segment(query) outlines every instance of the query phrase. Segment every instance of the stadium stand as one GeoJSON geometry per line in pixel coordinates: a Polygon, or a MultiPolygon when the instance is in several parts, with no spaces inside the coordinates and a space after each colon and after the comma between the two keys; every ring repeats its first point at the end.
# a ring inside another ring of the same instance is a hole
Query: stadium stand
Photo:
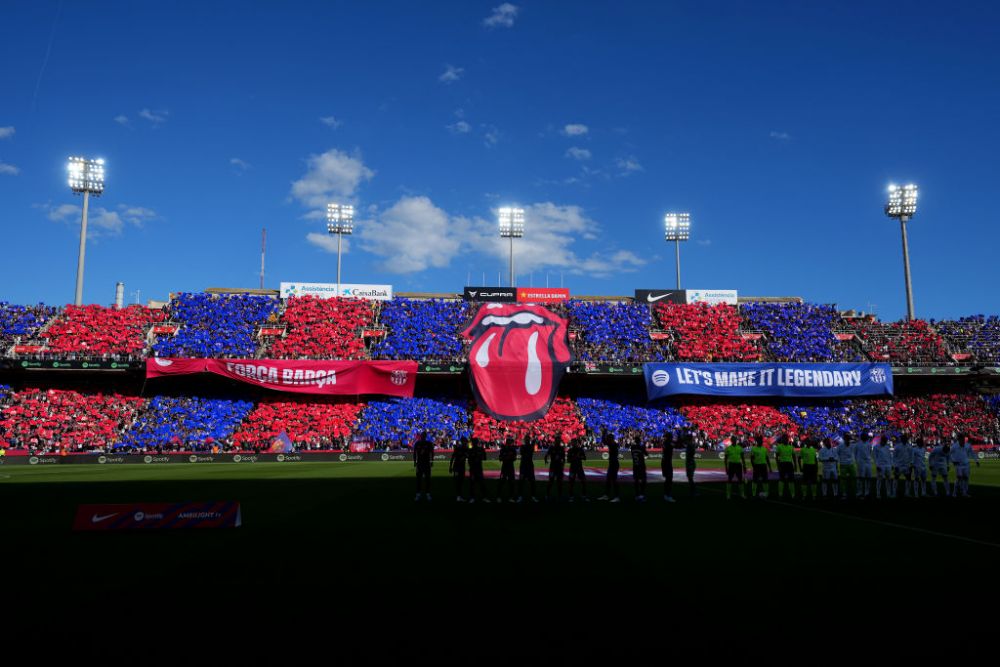
{"type": "Polygon", "coordinates": [[[419,300],[396,297],[384,304],[381,313],[380,322],[389,330],[384,339],[372,345],[372,357],[378,359],[459,362],[465,359],[465,344],[459,335],[473,313],[467,302],[436,299],[419,300]]]}
{"type": "Polygon", "coordinates": [[[248,414],[253,404],[247,401],[235,401],[194,397],[171,397],[157,396],[152,399],[139,414],[134,424],[126,432],[114,448],[128,452],[205,451],[215,448],[226,449],[235,428],[248,414]]]}
{"type": "Polygon", "coordinates": [[[787,405],[780,407],[780,411],[793,420],[802,431],[814,436],[827,437],[848,433],[858,439],[868,432],[883,433],[888,427],[887,414],[892,401],[881,399],[868,399],[866,400],[838,400],[817,404],[787,405]]]}
{"type": "Polygon", "coordinates": [[[267,450],[283,431],[288,436],[296,450],[318,450],[341,449],[348,441],[356,424],[358,415],[365,405],[354,403],[313,402],[306,399],[290,400],[267,399],[256,406],[233,436],[233,443],[239,450],[267,450]]]}
{"type": "Polygon", "coordinates": [[[864,357],[860,350],[848,341],[839,341],[833,331],[842,321],[834,306],[810,304],[757,302],[742,304],[739,310],[747,327],[765,333],[764,348],[770,360],[781,362],[828,362],[865,361],[864,357]]]}
{"type": "Polygon", "coordinates": [[[362,335],[365,328],[372,325],[377,302],[359,299],[341,298],[326,299],[304,296],[289,298],[279,322],[287,325],[288,329],[285,337],[278,340],[271,346],[269,357],[283,359],[364,359],[369,355],[362,335]]]}
{"type": "Polygon", "coordinates": [[[79,306],[67,305],[58,316],[38,337],[48,342],[43,354],[66,358],[140,359],[146,346],[145,331],[150,324],[164,320],[166,314],[159,310],[152,310],[139,305],[133,305],[120,309],[95,305],[79,306]]]}
{"type": "Polygon", "coordinates": [[[847,322],[854,328],[857,336],[870,359],[874,361],[887,361],[907,365],[932,365],[951,362],[945,341],[923,320],[902,321],[890,323],[882,323],[871,317],[862,318],[848,318],[847,322]]]}
{"type": "Polygon", "coordinates": [[[5,346],[17,342],[27,342],[36,338],[40,330],[58,312],[55,307],[42,304],[27,306],[18,305],[0,302],[0,345],[5,346]]]}
{"type": "Polygon", "coordinates": [[[927,396],[896,398],[887,414],[887,419],[893,432],[948,438],[954,433],[965,433],[975,442],[980,443],[985,441],[998,442],[1000,435],[996,429],[996,420],[989,415],[986,402],[975,394],[935,394],[927,396]]]}
{"type": "Polygon", "coordinates": [[[0,437],[7,442],[12,450],[25,449],[34,454],[54,453],[61,450],[68,453],[88,451],[106,451],[120,439],[121,432],[133,422],[144,402],[143,398],[113,394],[85,394],[74,391],[33,388],[14,393],[0,414],[0,437]]]}
{"type": "Polygon", "coordinates": [[[358,418],[357,433],[371,440],[379,448],[409,447],[422,432],[427,431],[432,440],[440,446],[449,447],[460,437],[472,435],[467,401],[459,399],[401,398],[395,399],[370,401],[358,418]]]}
{"type": "Polygon", "coordinates": [[[13,389],[8,385],[0,384],[0,406],[4,405],[8,403],[13,394],[13,389]]]}
{"type": "MultiPolygon", "coordinates": [[[[1000,363],[1000,317],[994,316],[975,315],[957,320],[948,320],[937,322],[931,320],[930,325],[946,339],[958,355],[972,355],[973,360],[980,363],[995,364],[1000,363]]],[[[956,356],[956,361],[962,357],[956,356]]]]}
{"type": "Polygon", "coordinates": [[[548,413],[541,419],[531,422],[499,421],[475,408],[473,415],[473,436],[495,446],[503,444],[508,437],[513,437],[519,444],[527,434],[540,443],[550,443],[560,440],[565,443],[585,436],[585,428],[572,401],[564,397],[557,397],[553,403],[548,413]]]}
{"type": "Polygon", "coordinates": [[[652,322],[648,305],[620,302],[592,302],[572,299],[567,305],[570,331],[575,335],[571,344],[575,352],[574,358],[579,361],[621,363],[649,361],[662,361],[664,357],[662,347],[658,342],[651,339],[650,332],[652,322]]]}
{"type": "Polygon", "coordinates": [[[717,441],[732,434],[746,435],[763,434],[777,435],[783,432],[798,433],[799,426],[785,414],[772,406],[740,403],[697,403],[681,407],[679,411],[693,426],[705,432],[709,439],[717,441]]]}
{"type": "Polygon", "coordinates": [[[713,361],[718,362],[759,361],[762,354],[754,343],[744,338],[739,330],[740,320],[736,307],[726,304],[709,305],[703,303],[685,304],[660,303],[655,306],[655,312],[661,327],[672,332],[671,346],[675,359],[682,361],[713,361]]]}
{"type": "Polygon", "coordinates": [[[598,435],[602,429],[606,429],[617,438],[630,431],[639,431],[655,438],[688,426],[688,421],[673,407],[651,408],[637,404],[598,398],[579,398],[575,400],[584,424],[591,435],[598,435]]]}
{"type": "Polygon", "coordinates": [[[237,358],[251,358],[256,356],[258,346],[254,338],[256,324],[277,321],[279,302],[271,297],[243,294],[231,294],[181,293],[170,302],[170,320],[181,325],[173,336],[159,340],[153,347],[153,353],[159,357],[202,358],[232,357],[237,358]]]}

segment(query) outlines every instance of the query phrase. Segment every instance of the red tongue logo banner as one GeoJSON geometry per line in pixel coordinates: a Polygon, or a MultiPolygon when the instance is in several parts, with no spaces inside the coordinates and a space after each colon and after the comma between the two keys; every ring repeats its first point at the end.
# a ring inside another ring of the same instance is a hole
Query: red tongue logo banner
{"type": "Polygon", "coordinates": [[[488,303],[481,306],[471,323],[463,332],[463,336],[472,341],[469,362],[471,384],[480,409],[499,420],[512,421],[530,421],[543,417],[548,411],[555,397],[560,382],[571,360],[567,339],[567,321],[541,306],[488,303]]]}

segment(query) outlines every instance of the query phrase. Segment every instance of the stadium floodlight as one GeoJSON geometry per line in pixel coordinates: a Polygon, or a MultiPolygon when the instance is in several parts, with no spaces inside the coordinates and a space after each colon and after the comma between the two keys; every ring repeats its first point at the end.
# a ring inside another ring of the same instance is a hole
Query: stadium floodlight
{"type": "Polygon", "coordinates": [[[690,239],[690,213],[667,213],[664,218],[665,230],[665,240],[669,242],[671,241],[675,242],[676,264],[676,273],[677,289],[681,289],[680,258],[679,243],[690,239]]]}
{"type": "Polygon", "coordinates": [[[907,305],[907,312],[908,320],[914,320],[914,311],[906,224],[915,214],[917,206],[918,187],[913,183],[902,186],[890,185],[888,189],[888,199],[884,209],[887,216],[899,220],[901,227],[905,285],[907,305]]]}
{"type": "Polygon", "coordinates": [[[514,249],[513,242],[514,238],[520,238],[524,236],[525,217],[525,213],[524,209],[515,207],[501,207],[498,212],[500,238],[510,238],[509,270],[510,280],[510,287],[515,287],[514,268],[514,249]]]}
{"type": "Polygon", "coordinates": [[[74,194],[83,194],[82,219],[79,245],[78,264],[74,303],[78,306],[82,305],[83,295],[83,284],[88,216],[89,197],[92,195],[96,197],[101,195],[104,190],[105,168],[103,159],[88,159],[81,157],[70,157],[67,164],[68,178],[68,184],[74,194]]]}
{"type": "Polygon", "coordinates": [[[343,235],[350,235],[353,233],[354,205],[329,203],[327,206],[327,219],[328,223],[327,228],[328,234],[338,236],[337,265],[337,296],[340,297],[341,273],[341,261],[342,239],[343,235]]]}

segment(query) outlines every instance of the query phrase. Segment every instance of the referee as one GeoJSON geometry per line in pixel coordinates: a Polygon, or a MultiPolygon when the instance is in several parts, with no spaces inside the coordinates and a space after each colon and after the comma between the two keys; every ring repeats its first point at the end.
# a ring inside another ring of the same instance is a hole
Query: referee
{"type": "Polygon", "coordinates": [[[731,500],[732,490],[734,486],[738,488],[741,496],[744,500],[746,499],[745,488],[743,484],[743,473],[746,463],[743,448],[736,435],[730,435],[730,444],[724,449],[724,457],[726,465],[727,480],[726,491],[726,499],[731,500]]]}

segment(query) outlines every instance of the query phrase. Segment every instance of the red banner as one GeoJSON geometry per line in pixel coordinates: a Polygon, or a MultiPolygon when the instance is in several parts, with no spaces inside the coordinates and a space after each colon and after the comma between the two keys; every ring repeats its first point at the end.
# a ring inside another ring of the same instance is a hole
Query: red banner
{"type": "Polygon", "coordinates": [[[527,288],[517,288],[517,294],[516,298],[518,303],[552,303],[566,301],[570,298],[569,289],[557,288],[539,288],[529,287],[527,288]]]}
{"type": "Polygon", "coordinates": [[[375,394],[406,397],[413,397],[418,364],[414,361],[347,361],[291,360],[213,359],[177,359],[149,358],[147,362],[146,379],[208,372],[278,391],[310,394],[349,395],[375,394]]]}

